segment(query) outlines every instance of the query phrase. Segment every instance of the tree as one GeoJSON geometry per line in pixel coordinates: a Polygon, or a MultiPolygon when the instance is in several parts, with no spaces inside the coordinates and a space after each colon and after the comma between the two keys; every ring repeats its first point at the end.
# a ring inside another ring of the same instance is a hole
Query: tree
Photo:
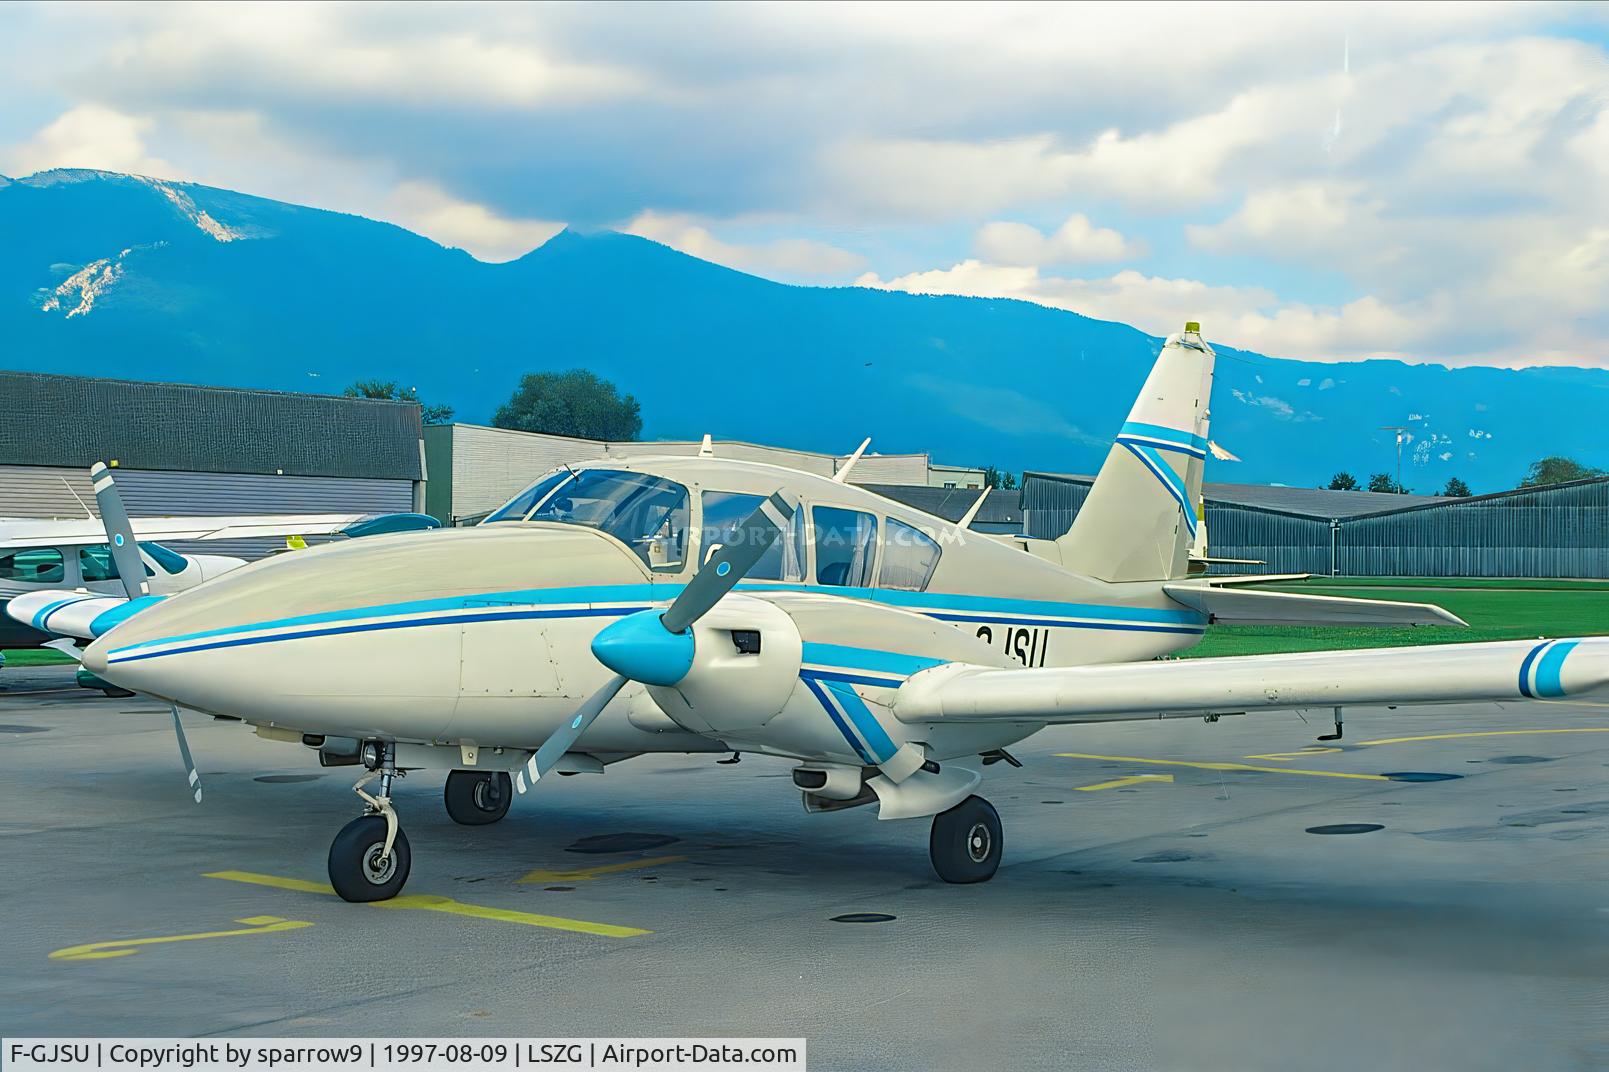
{"type": "Polygon", "coordinates": [[[1407,489],[1397,483],[1390,473],[1377,473],[1370,476],[1367,487],[1368,491],[1381,493],[1408,494],[1407,489]]]}
{"type": "Polygon", "coordinates": [[[1012,472],[1001,470],[992,465],[983,467],[985,488],[1008,490],[1015,490],[1018,486],[1017,477],[1012,472]]]}
{"type": "Polygon", "coordinates": [[[424,404],[418,396],[416,387],[403,388],[395,381],[375,380],[358,380],[343,391],[345,397],[377,399],[416,403],[421,406],[421,422],[428,425],[448,423],[454,414],[453,407],[443,404],[424,404]]]}
{"type": "Polygon", "coordinates": [[[610,441],[632,441],[640,435],[642,426],[639,403],[632,395],[621,395],[615,385],[582,368],[556,373],[532,373],[524,376],[508,402],[499,408],[492,418],[496,427],[574,437],[610,441]]]}
{"type": "Polygon", "coordinates": [[[1448,497],[1470,497],[1472,492],[1468,485],[1456,476],[1448,479],[1441,495],[1448,497]]]}
{"type": "Polygon", "coordinates": [[[1350,472],[1342,471],[1334,475],[1328,486],[1328,490],[1338,490],[1347,491],[1358,490],[1358,482],[1350,472]]]}
{"type": "Polygon", "coordinates": [[[1571,459],[1557,456],[1550,456],[1531,463],[1526,476],[1519,486],[1525,488],[1591,478],[1605,475],[1603,470],[1587,467],[1571,459]]]}

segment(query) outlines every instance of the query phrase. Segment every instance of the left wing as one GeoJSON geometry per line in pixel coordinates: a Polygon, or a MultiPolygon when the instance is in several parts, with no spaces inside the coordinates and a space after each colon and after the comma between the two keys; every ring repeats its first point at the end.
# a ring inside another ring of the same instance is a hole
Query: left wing
{"type": "Polygon", "coordinates": [[[1063,723],[1096,722],[1363,704],[1404,705],[1559,698],[1609,689],[1609,636],[1578,639],[1521,641],[1124,663],[1041,669],[995,669],[953,663],[925,670],[911,677],[897,692],[892,710],[901,721],[1009,721],[1063,723]]]}

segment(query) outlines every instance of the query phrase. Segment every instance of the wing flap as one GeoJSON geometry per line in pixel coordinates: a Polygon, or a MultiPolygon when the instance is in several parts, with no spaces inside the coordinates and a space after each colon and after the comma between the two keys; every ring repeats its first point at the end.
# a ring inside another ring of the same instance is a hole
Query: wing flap
{"type": "Polygon", "coordinates": [[[1210,621],[1226,624],[1366,626],[1407,626],[1430,625],[1467,627],[1467,622],[1443,609],[1430,604],[1265,591],[1207,585],[1193,582],[1163,584],[1163,591],[1173,600],[1209,616],[1210,621]]]}
{"type": "Polygon", "coordinates": [[[1381,704],[1403,705],[1560,698],[1609,688],[1609,636],[1576,640],[1518,641],[1128,663],[1040,669],[999,669],[953,664],[922,671],[909,679],[896,695],[893,711],[901,721],[1005,721],[1078,723],[1273,709],[1381,704]]]}

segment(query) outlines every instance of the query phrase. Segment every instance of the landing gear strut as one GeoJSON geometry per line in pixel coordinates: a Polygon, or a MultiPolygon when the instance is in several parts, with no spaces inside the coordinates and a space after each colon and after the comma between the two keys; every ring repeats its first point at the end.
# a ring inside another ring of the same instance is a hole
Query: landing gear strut
{"type": "Polygon", "coordinates": [[[366,742],[362,754],[369,772],[355,784],[354,791],[365,801],[365,813],[342,828],[331,844],[328,861],[330,883],[340,897],[349,902],[368,902],[386,900],[396,896],[406,882],[411,865],[411,851],[405,834],[400,828],[391,800],[393,781],[403,773],[395,768],[395,746],[387,742],[366,742]],[[377,779],[380,783],[378,796],[364,792],[364,786],[377,779]]]}
{"type": "Polygon", "coordinates": [[[500,821],[508,812],[513,794],[512,781],[508,773],[461,770],[454,770],[448,774],[444,789],[444,801],[448,815],[455,822],[462,825],[484,825],[500,821]]]}
{"type": "Polygon", "coordinates": [[[996,810],[985,800],[977,796],[969,796],[959,804],[934,817],[930,838],[930,856],[935,871],[944,881],[952,883],[972,883],[986,881],[993,877],[999,865],[1003,848],[1002,827],[996,810]]]}

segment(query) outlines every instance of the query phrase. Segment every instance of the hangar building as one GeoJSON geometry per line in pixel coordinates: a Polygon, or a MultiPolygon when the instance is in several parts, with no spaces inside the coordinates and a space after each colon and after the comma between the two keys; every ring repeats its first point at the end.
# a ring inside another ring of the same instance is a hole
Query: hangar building
{"type": "MultiPolygon", "coordinates": [[[[415,404],[280,392],[0,371],[0,517],[79,518],[93,498],[87,467],[99,460],[117,466],[120,492],[133,516],[341,512],[405,512],[423,508],[426,475],[419,407],[415,404]]],[[[231,551],[215,543],[208,548],[225,554],[231,551]]]]}
{"type": "MultiPolygon", "coordinates": [[[[1259,560],[1264,565],[1239,567],[1217,566],[1215,572],[1298,572],[1342,576],[1609,578],[1609,476],[1459,499],[1365,492],[1208,483],[1202,488],[1211,555],[1259,560]]],[[[1093,477],[1031,472],[1025,475],[1021,502],[1026,535],[1051,539],[1065,532],[1088,493],[1093,477]]]]}

